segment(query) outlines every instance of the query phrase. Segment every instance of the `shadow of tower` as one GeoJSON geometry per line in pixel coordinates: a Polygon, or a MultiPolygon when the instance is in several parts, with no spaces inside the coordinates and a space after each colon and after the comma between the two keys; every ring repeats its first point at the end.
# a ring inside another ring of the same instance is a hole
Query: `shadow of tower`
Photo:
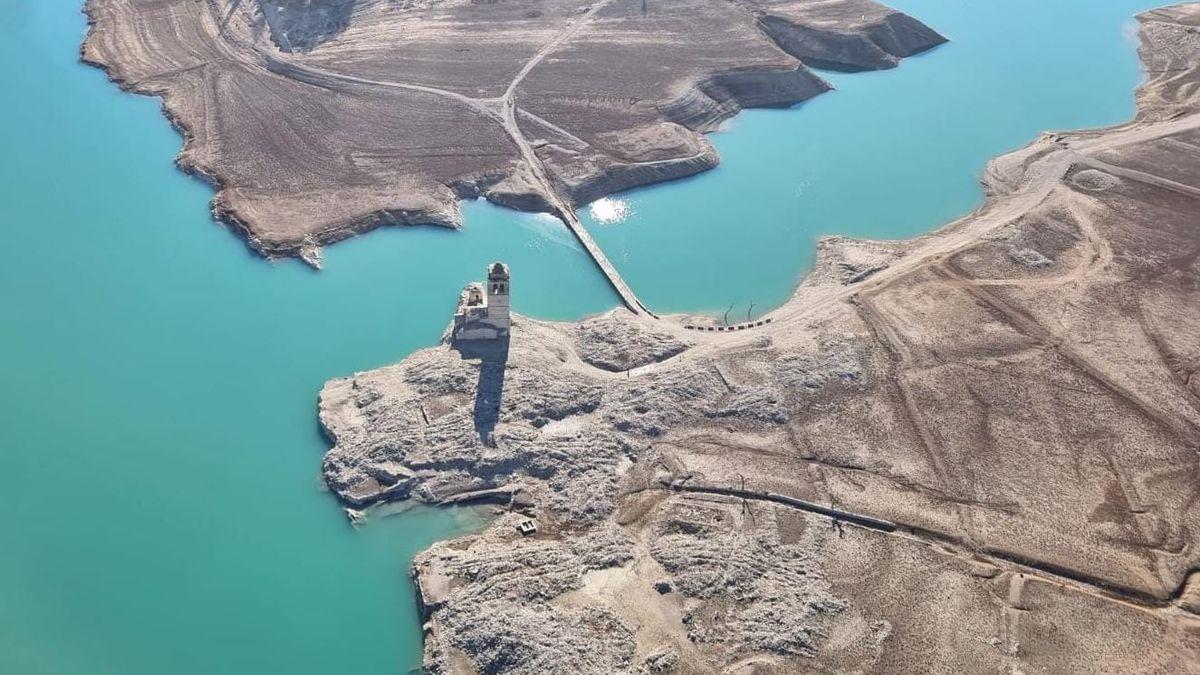
{"type": "Polygon", "coordinates": [[[476,389],[473,413],[475,431],[484,443],[490,445],[494,444],[492,436],[499,417],[503,394],[505,373],[509,351],[509,338],[505,337],[493,340],[482,340],[456,341],[451,347],[465,359],[479,360],[479,374],[476,389]]]}

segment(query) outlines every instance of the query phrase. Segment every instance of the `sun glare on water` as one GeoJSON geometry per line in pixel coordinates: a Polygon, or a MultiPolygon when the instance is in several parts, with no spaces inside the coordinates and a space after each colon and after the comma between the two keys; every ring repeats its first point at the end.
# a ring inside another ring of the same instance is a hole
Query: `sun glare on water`
{"type": "Polygon", "coordinates": [[[623,200],[610,198],[605,197],[598,200],[592,203],[589,208],[592,217],[598,222],[602,224],[611,224],[624,221],[629,216],[629,203],[623,200]]]}

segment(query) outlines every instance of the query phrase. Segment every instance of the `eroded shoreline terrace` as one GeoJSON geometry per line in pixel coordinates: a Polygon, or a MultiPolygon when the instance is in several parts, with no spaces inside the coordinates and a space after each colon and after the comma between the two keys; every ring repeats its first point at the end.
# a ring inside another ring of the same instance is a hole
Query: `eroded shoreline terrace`
{"type": "Polygon", "coordinates": [[[700,333],[619,310],[577,323],[547,323],[515,315],[502,351],[451,342],[416,353],[396,365],[328,382],[321,394],[321,420],[334,444],[323,465],[327,482],[352,509],[407,498],[430,503],[493,502],[503,513],[484,532],[435,545],[413,563],[426,624],[425,667],[432,672],[789,672],[814,667],[842,671],[1168,672],[1196,662],[1200,641],[1200,561],[1196,545],[1200,465],[1200,301],[1200,3],[1141,14],[1141,54],[1147,70],[1136,120],[1112,129],[1049,135],[990,164],[986,177],[989,199],[977,212],[932,234],[905,242],[824,240],[816,267],[771,323],[751,331],[700,333]]]}
{"type": "Polygon", "coordinates": [[[177,0],[149,5],[131,0],[87,0],[91,28],[83,58],[104,68],[124,89],[163,96],[168,114],[187,138],[179,164],[216,182],[215,214],[244,233],[251,246],[265,255],[298,255],[319,263],[319,246],[386,224],[460,224],[459,200],[481,196],[508,207],[554,213],[572,229],[632,312],[647,311],[574,216],[574,208],[613,192],[693,174],[716,165],[717,155],[703,135],[745,107],[789,105],[829,89],[802,61],[845,70],[891,68],[903,57],[945,41],[913,19],[866,0],[813,3],[801,0],[643,2],[639,0],[472,3],[451,0],[414,4],[327,0],[318,5],[273,1],[177,0]]]}
{"type": "Polygon", "coordinates": [[[496,517],[482,530],[431,546],[413,563],[424,633],[423,668],[432,673],[788,673],[806,670],[849,672],[1192,672],[1200,661],[1200,149],[1200,2],[1145,12],[1136,19],[1146,80],[1137,92],[1137,118],[1112,128],[1043,135],[987,165],[983,206],[934,232],[902,242],[822,238],[816,264],[785,304],[741,331],[647,310],[575,214],[601,195],[709,170],[719,158],[704,134],[746,107],[792,105],[830,88],[808,68],[881,70],[944,40],[921,22],[868,0],[419,0],[87,0],[90,31],[82,54],[128,91],[157,95],[186,140],[178,163],[217,185],[213,210],[264,256],[299,256],[319,266],[322,246],[383,225],[461,224],[460,200],[474,198],[562,219],[627,306],[572,323],[537,320],[511,312],[523,272],[490,255],[463,292],[442,342],[392,365],[325,382],[318,401],[321,426],[332,445],[322,463],[323,480],[352,518],[389,503],[492,504],[496,517]]]}

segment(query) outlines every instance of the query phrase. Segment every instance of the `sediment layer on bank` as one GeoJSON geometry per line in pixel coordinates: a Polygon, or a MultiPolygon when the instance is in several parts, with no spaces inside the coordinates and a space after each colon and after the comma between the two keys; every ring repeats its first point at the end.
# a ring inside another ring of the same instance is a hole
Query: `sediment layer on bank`
{"type": "Polygon", "coordinates": [[[806,59],[853,68],[891,68],[898,58],[936,45],[944,39],[919,23],[868,0],[815,3],[796,0],[645,2],[641,0],[512,0],[496,4],[443,0],[400,4],[383,0],[235,0],[138,2],[133,0],[86,0],[90,26],[82,59],[102,67],[126,90],[163,97],[166,112],[186,138],[179,166],[208,178],[218,189],[213,211],[265,255],[294,255],[382,225],[423,223],[456,227],[461,221],[458,200],[481,197],[518,209],[547,210],[552,202],[519,153],[518,138],[531,144],[558,191],[576,205],[631,187],[683,177],[716,166],[717,156],[702,134],[745,107],[794,105],[829,88],[800,62],[806,59]],[[779,25],[798,32],[781,41],[779,25]],[[513,121],[504,118],[507,106],[516,107],[513,121]]]}
{"type": "Polygon", "coordinates": [[[1200,342],[1200,3],[1139,16],[1148,80],[1138,92],[1138,120],[1112,129],[1047,135],[988,166],[988,200],[977,212],[930,235],[904,242],[822,241],[816,268],[768,324],[737,332],[699,332],[618,311],[571,325],[515,318],[510,342],[435,346],[390,367],[329,382],[321,396],[321,420],[334,442],[323,467],[328,484],[349,506],[405,498],[440,503],[488,500],[502,512],[485,532],[436,545],[413,564],[427,626],[425,664],[430,672],[793,672],[807,668],[846,671],[1174,672],[1200,662],[1200,509],[1200,342]],[[526,519],[536,522],[536,533],[519,533],[526,519]]]}

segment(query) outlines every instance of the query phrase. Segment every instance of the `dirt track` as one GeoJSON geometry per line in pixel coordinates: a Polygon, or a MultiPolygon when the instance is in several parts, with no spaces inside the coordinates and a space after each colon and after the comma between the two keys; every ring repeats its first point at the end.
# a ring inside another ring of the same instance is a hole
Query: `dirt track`
{"type": "Polygon", "coordinates": [[[425,662],[452,672],[561,665],[569,645],[587,644],[588,660],[570,667],[587,672],[634,672],[674,667],[679,672],[794,672],[799,669],[902,672],[1194,672],[1200,658],[1200,168],[1200,3],[1142,16],[1143,58],[1150,68],[1136,121],[1108,130],[1044,135],[1029,147],[991,162],[986,179],[990,199],[977,212],[932,234],[907,242],[822,241],[815,269],[770,324],[737,332],[700,332],[621,311],[574,325],[518,319],[502,368],[446,345],[415,354],[399,365],[329,383],[322,395],[322,419],[336,443],[324,465],[329,485],[350,504],[408,496],[441,503],[494,486],[513,490],[513,507],[539,520],[538,536],[520,539],[511,528],[522,514],[505,514],[486,533],[431,548],[415,566],[429,619],[425,662]],[[486,444],[474,435],[470,408],[483,392],[498,403],[486,444]],[[557,636],[527,651],[512,632],[557,636]],[[880,525],[835,528],[828,517],[880,525]],[[436,412],[415,421],[414,408],[436,412]]]}

